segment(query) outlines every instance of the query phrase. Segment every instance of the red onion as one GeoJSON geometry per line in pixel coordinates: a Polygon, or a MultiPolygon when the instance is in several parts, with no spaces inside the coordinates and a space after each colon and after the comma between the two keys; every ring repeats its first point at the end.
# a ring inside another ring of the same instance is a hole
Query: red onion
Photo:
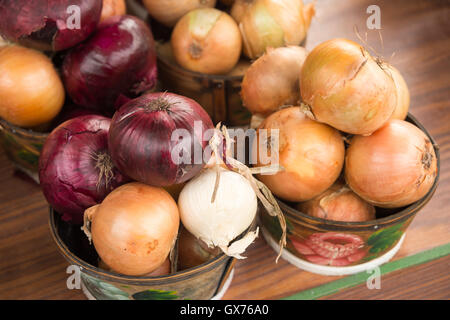
{"type": "Polygon", "coordinates": [[[84,210],[102,201],[110,191],[111,191],[128,180],[113,166],[108,152],[107,135],[111,119],[96,115],[87,115],[68,120],[53,130],[48,137],[43,147],[39,162],[39,178],[44,195],[49,203],[55,210],[63,215],[62,219],[77,224],[82,224],[84,210]]]}
{"type": "Polygon", "coordinates": [[[213,124],[209,116],[203,108],[193,100],[173,93],[150,93],[132,100],[124,105],[114,114],[109,132],[110,153],[114,163],[124,174],[138,181],[155,186],[167,186],[184,182],[196,175],[203,167],[209,158],[204,157],[204,149],[208,146],[207,129],[213,129],[213,124]],[[185,129],[189,137],[174,141],[171,134],[177,129],[185,129]],[[183,158],[183,162],[173,158],[172,151],[183,158]]]}
{"type": "Polygon", "coordinates": [[[13,1],[7,0],[5,1],[0,1],[0,35],[12,41],[16,42],[42,50],[52,50],[57,51],[69,48],[79,43],[87,38],[95,29],[100,19],[102,7],[102,0],[15,0],[13,1]]]}
{"type": "Polygon", "coordinates": [[[134,97],[141,93],[150,89],[156,84],[157,69],[155,43],[150,29],[144,22],[133,16],[124,15],[110,17],[100,24],[96,32],[87,41],[71,50],[65,58],[62,67],[64,84],[69,95],[76,104],[108,113],[113,113],[115,107],[119,106],[124,96],[134,97]]]}

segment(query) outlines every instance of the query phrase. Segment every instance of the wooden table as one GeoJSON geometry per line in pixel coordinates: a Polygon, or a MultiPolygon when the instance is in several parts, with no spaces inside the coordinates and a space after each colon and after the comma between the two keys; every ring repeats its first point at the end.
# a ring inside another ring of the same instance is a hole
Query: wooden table
{"type": "MultiPolygon", "coordinates": [[[[275,254],[260,237],[247,252],[248,259],[237,262],[233,281],[225,296],[226,299],[275,299],[288,297],[302,299],[450,299],[450,293],[450,204],[450,73],[450,13],[448,1],[423,1],[400,0],[396,1],[348,0],[317,0],[317,16],[312,24],[306,45],[309,50],[324,40],[336,37],[343,37],[358,40],[354,30],[356,25],[363,39],[368,31],[368,43],[401,71],[411,91],[411,111],[431,133],[439,144],[441,153],[441,179],[435,196],[417,216],[409,228],[403,245],[393,261],[382,267],[381,289],[370,290],[366,287],[365,278],[360,275],[344,277],[325,277],[302,271],[282,260],[275,264],[275,254]],[[365,11],[370,4],[376,4],[381,8],[382,47],[377,30],[367,30],[366,19],[370,16],[365,11]]],[[[37,185],[17,174],[2,152],[0,155],[0,299],[86,299],[80,290],[68,290],[66,286],[66,262],[58,252],[49,234],[47,221],[48,217],[47,204],[37,185]]]]}

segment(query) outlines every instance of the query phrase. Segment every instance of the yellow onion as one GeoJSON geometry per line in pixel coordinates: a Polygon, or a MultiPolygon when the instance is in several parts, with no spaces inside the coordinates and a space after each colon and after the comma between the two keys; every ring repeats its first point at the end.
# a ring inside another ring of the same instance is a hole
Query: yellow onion
{"type": "Polygon", "coordinates": [[[425,134],[417,127],[405,121],[393,119],[384,126],[369,136],[354,136],[351,140],[347,152],[345,164],[345,175],[346,181],[350,188],[362,198],[376,206],[391,208],[406,206],[422,198],[431,189],[437,174],[437,160],[432,143],[425,134]]]}
{"type": "Polygon", "coordinates": [[[409,110],[410,102],[410,95],[408,87],[404,79],[398,70],[392,66],[388,66],[388,69],[394,81],[396,87],[397,99],[397,103],[394,112],[391,117],[391,119],[395,119],[402,120],[406,119],[409,110]]]}
{"type": "Polygon", "coordinates": [[[240,23],[244,14],[247,9],[251,5],[254,0],[235,0],[233,4],[230,11],[230,14],[237,23],[240,23]]]}
{"type": "Polygon", "coordinates": [[[112,16],[115,16],[122,15],[126,14],[126,7],[125,0],[103,0],[103,4],[101,14],[100,20],[101,22],[112,16]]]}
{"type": "Polygon", "coordinates": [[[366,202],[345,185],[341,183],[335,183],[333,186],[317,197],[308,201],[297,204],[297,209],[302,212],[311,216],[324,219],[336,221],[353,222],[375,220],[375,210],[374,206],[366,202]]]}
{"type": "Polygon", "coordinates": [[[15,45],[5,45],[0,48],[0,117],[15,125],[23,127],[33,127],[41,125],[51,121],[60,111],[63,105],[65,96],[63,84],[50,59],[42,53],[35,50],[15,45]]]}
{"type": "Polygon", "coordinates": [[[343,166],[345,150],[343,138],[337,130],[329,126],[310,119],[297,107],[288,107],[275,112],[265,119],[257,131],[257,135],[252,147],[252,162],[259,166],[267,165],[261,155],[263,145],[267,146],[269,157],[271,157],[278,139],[279,163],[285,170],[274,174],[258,175],[258,179],[264,183],[273,193],[282,199],[295,202],[306,201],[317,196],[329,188],[337,179],[343,166]],[[264,138],[260,129],[267,129],[267,138],[264,138]],[[279,139],[274,137],[275,129],[279,129],[279,139]]]}
{"type": "Polygon", "coordinates": [[[182,17],[190,11],[198,8],[209,7],[211,8],[215,6],[217,0],[143,0],[143,3],[150,15],[159,22],[169,27],[173,27],[181,17],[182,17]]]}
{"type": "Polygon", "coordinates": [[[280,106],[291,105],[299,105],[300,95],[298,88],[300,71],[307,55],[306,51],[303,47],[295,46],[288,46],[290,47],[268,48],[266,53],[255,61],[247,71],[243,77],[241,94],[243,105],[253,114],[259,114],[265,116],[279,109],[280,106]]]}
{"type": "Polygon", "coordinates": [[[315,13],[314,6],[312,3],[304,6],[302,0],[254,0],[247,8],[243,7],[240,13],[234,13],[239,25],[242,35],[244,46],[244,52],[247,57],[254,59],[262,55],[268,47],[279,47],[287,45],[298,45],[305,39],[311,20],[315,13]]]}
{"type": "Polygon", "coordinates": [[[225,74],[231,71],[237,63],[241,54],[242,42],[241,36],[236,22],[226,13],[213,8],[195,9],[186,15],[176,24],[172,34],[171,41],[174,56],[177,62],[186,69],[197,72],[208,74],[225,74]]]}
{"type": "Polygon", "coordinates": [[[385,65],[372,57],[363,47],[352,41],[344,39],[333,39],[324,42],[314,48],[307,57],[302,69],[300,79],[300,91],[303,102],[307,104],[316,120],[329,124],[335,128],[348,133],[365,135],[370,134],[385,124],[393,113],[397,102],[395,85],[385,65]]]}
{"type": "Polygon", "coordinates": [[[179,213],[175,200],[163,189],[150,186],[137,182],[123,185],[110,193],[101,204],[93,206],[85,211],[85,223],[83,228],[88,236],[92,240],[97,252],[106,265],[116,272],[127,275],[144,275],[152,272],[162,265],[167,258],[175,243],[178,232],[179,222],[179,213]]]}

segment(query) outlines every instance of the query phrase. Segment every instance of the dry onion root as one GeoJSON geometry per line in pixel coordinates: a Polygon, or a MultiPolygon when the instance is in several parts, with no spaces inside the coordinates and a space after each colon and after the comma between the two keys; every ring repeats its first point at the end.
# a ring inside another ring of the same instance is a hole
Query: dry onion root
{"type": "Polygon", "coordinates": [[[184,68],[193,71],[206,74],[225,74],[231,71],[237,64],[241,54],[242,44],[241,36],[236,22],[225,12],[212,8],[204,8],[191,11],[178,21],[172,33],[171,42],[174,57],[178,64],[184,68]]]}
{"type": "Polygon", "coordinates": [[[378,59],[374,59],[363,47],[352,41],[344,39],[333,39],[324,42],[314,48],[306,59],[301,72],[300,81],[300,91],[302,99],[313,118],[317,120],[328,124],[337,129],[348,133],[366,135],[370,134],[385,124],[393,113],[397,102],[395,85],[387,66],[378,59]]]}
{"type": "Polygon", "coordinates": [[[300,100],[299,83],[300,72],[307,55],[306,51],[303,47],[295,46],[287,46],[289,47],[272,48],[268,48],[266,53],[255,61],[252,64],[245,74],[242,83],[241,95],[243,104],[253,115],[267,116],[278,109],[282,106],[286,106],[299,105],[300,100]]]}
{"type": "Polygon", "coordinates": [[[278,217],[283,233],[280,242],[280,250],[277,262],[286,243],[286,222],[277,202],[267,187],[253,177],[253,173],[257,173],[264,170],[274,172],[279,171],[280,167],[266,168],[257,168],[255,172],[240,162],[230,156],[231,141],[225,126],[221,131],[219,123],[210,142],[211,149],[214,154],[214,161],[201,173],[197,177],[190,181],[182,191],[178,202],[181,220],[188,231],[211,247],[218,246],[226,254],[240,259],[244,258],[242,254],[258,235],[259,228],[254,231],[248,230],[244,236],[237,240],[238,236],[250,227],[255,218],[257,210],[257,199],[259,199],[270,215],[278,217]]]}
{"type": "Polygon", "coordinates": [[[217,0],[143,0],[143,3],[150,15],[159,22],[163,24],[168,27],[173,27],[177,22],[181,18],[190,11],[198,8],[209,7],[211,8],[215,6],[217,0]]]}
{"type": "Polygon", "coordinates": [[[244,45],[244,54],[251,59],[257,58],[263,54],[268,47],[279,47],[289,45],[298,45],[305,39],[311,20],[315,13],[314,4],[312,3],[304,6],[302,0],[254,0],[250,2],[247,0],[236,1],[232,13],[234,17],[239,23],[244,45]]]}

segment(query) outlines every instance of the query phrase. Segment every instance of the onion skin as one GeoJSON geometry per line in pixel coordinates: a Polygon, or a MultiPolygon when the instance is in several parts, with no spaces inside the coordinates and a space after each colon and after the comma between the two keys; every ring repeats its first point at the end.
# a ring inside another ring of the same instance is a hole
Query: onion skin
{"type": "Polygon", "coordinates": [[[116,189],[107,196],[102,203],[86,210],[84,217],[92,222],[90,231],[95,248],[101,259],[114,271],[125,275],[138,276],[145,275],[159,268],[167,258],[177,236],[179,224],[179,215],[177,205],[170,195],[161,188],[152,187],[141,183],[134,182],[122,186],[116,189]]]}
{"type": "Polygon", "coordinates": [[[432,143],[420,129],[405,121],[399,120],[392,120],[368,137],[356,136],[351,139],[349,147],[347,151],[345,169],[345,179],[350,188],[362,198],[376,206],[387,208],[394,208],[408,205],[424,197],[431,188],[437,175],[437,160],[432,143]]]}
{"type": "Polygon", "coordinates": [[[282,106],[287,105],[298,105],[300,101],[299,82],[300,71],[307,55],[306,50],[302,47],[292,46],[273,49],[269,48],[265,54],[252,63],[252,64],[245,74],[242,83],[241,95],[244,106],[253,114],[258,114],[266,116],[277,110],[282,106]]]}
{"type": "Polygon", "coordinates": [[[128,180],[115,168],[110,168],[111,175],[107,182],[107,174],[102,174],[97,166],[97,156],[101,154],[108,154],[107,134],[111,119],[96,115],[85,115],[66,121],[52,131],[46,140],[39,159],[39,174],[40,184],[45,197],[51,206],[62,215],[63,220],[76,224],[82,224],[84,210],[102,201],[108,193],[128,180]]]}
{"type": "Polygon", "coordinates": [[[102,8],[100,22],[104,21],[108,18],[114,16],[118,16],[127,14],[126,13],[126,7],[125,0],[103,0],[103,6],[102,8]]]}
{"type": "Polygon", "coordinates": [[[16,0],[12,1],[0,1],[0,35],[14,42],[19,42],[24,45],[40,50],[50,51],[48,50],[58,51],[67,49],[85,40],[95,29],[100,19],[102,8],[102,0],[37,0],[33,1],[25,0],[16,0]],[[73,19],[75,12],[68,10],[69,6],[77,6],[80,10],[80,28],[72,28],[67,23],[75,23],[73,19]]]}
{"type": "Polygon", "coordinates": [[[207,7],[212,8],[216,5],[216,0],[142,0],[143,3],[147,10],[154,19],[168,27],[172,27],[186,14],[194,9],[207,7]]]}
{"type": "MultiPolygon", "coordinates": [[[[284,200],[297,202],[310,200],[328,189],[337,179],[343,166],[345,150],[343,139],[338,131],[329,126],[310,119],[297,107],[290,107],[277,111],[264,120],[259,129],[268,129],[267,136],[271,136],[271,129],[279,129],[279,163],[285,170],[272,175],[258,175],[258,179],[262,182],[277,196],[284,200]]],[[[258,149],[260,134],[259,130],[256,139],[252,145],[252,161],[256,162],[256,166],[264,166],[260,159],[258,149]]]]}
{"type": "Polygon", "coordinates": [[[209,248],[203,241],[198,239],[183,227],[181,227],[178,242],[178,269],[183,270],[195,267],[200,265],[212,259],[221,253],[221,249],[217,247],[213,248],[209,248]]]}
{"type": "Polygon", "coordinates": [[[410,95],[408,87],[404,79],[400,73],[396,68],[392,66],[388,66],[388,69],[394,81],[396,87],[397,97],[397,104],[393,114],[392,113],[391,119],[405,120],[408,114],[410,103],[410,95]]]}
{"type": "MultiPolygon", "coordinates": [[[[251,4],[246,7],[245,0],[240,13],[236,13],[236,8],[234,14],[235,19],[239,22],[239,27],[243,38],[244,48],[244,54],[251,59],[255,59],[262,55],[268,47],[279,47],[289,45],[299,45],[306,37],[311,20],[315,13],[313,2],[304,7],[302,0],[254,0],[251,4]]],[[[240,5],[236,2],[235,6],[240,5]]]]}
{"type": "Polygon", "coordinates": [[[333,39],[324,42],[314,48],[308,56],[302,68],[300,79],[300,90],[303,101],[309,105],[316,120],[326,123],[337,129],[348,133],[366,135],[370,134],[385,124],[393,113],[397,102],[395,85],[388,71],[384,70],[385,67],[376,62],[363,47],[352,41],[344,39],[333,39]]]}
{"type": "Polygon", "coordinates": [[[208,159],[200,163],[195,163],[194,154],[196,149],[203,151],[208,144],[208,139],[202,136],[205,131],[213,128],[212,121],[204,109],[195,101],[185,97],[165,92],[167,93],[154,93],[146,94],[130,101],[119,109],[114,115],[109,132],[109,142],[111,155],[116,166],[128,176],[137,181],[156,186],[168,186],[184,182],[195,176],[204,166],[208,159]],[[171,154],[176,145],[181,143],[184,149],[191,150],[191,157],[190,164],[182,163],[177,165],[173,160],[171,154]],[[174,129],[187,129],[192,139],[184,139],[183,142],[172,141],[171,137],[174,129]],[[194,132],[194,121],[200,121],[201,132],[194,132]]]}
{"type": "Polygon", "coordinates": [[[335,183],[332,187],[314,199],[296,205],[298,210],[313,217],[336,221],[351,222],[358,222],[374,220],[376,211],[373,206],[362,199],[346,186],[340,183],[335,183]]]}
{"type": "MultiPolygon", "coordinates": [[[[169,275],[171,272],[171,263],[169,258],[167,258],[157,269],[149,273],[144,275],[144,277],[156,277],[160,276],[169,275]]],[[[112,270],[104,261],[100,259],[98,266],[98,267],[107,271],[111,271],[112,270]]]]}
{"type": "Polygon", "coordinates": [[[70,51],[64,59],[62,69],[64,84],[69,95],[76,104],[88,108],[104,112],[106,114],[112,114],[123,96],[133,97],[154,87],[157,74],[155,43],[150,28],[141,20],[131,15],[110,17],[100,24],[96,32],[85,42],[70,51]]]}
{"type": "Polygon", "coordinates": [[[240,57],[242,48],[242,39],[236,22],[226,13],[213,8],[204,8],[191,11],[178,21],[173,31],[171,39],[171,43],[175,59],[179,65],[188,70],[206,74],[225,74],[231,71],[237,63],[240,57]]]}
{"type": "Polygon", "coordinates": [[[32,127],[44,124],[51,121],[60,111],[64,103],[65,95],[63,84],[51,62],[45,55],[35,50],[16,45],[6,45],[0,48],[0,117],[15,125],[23,127],[32,127]]]}

